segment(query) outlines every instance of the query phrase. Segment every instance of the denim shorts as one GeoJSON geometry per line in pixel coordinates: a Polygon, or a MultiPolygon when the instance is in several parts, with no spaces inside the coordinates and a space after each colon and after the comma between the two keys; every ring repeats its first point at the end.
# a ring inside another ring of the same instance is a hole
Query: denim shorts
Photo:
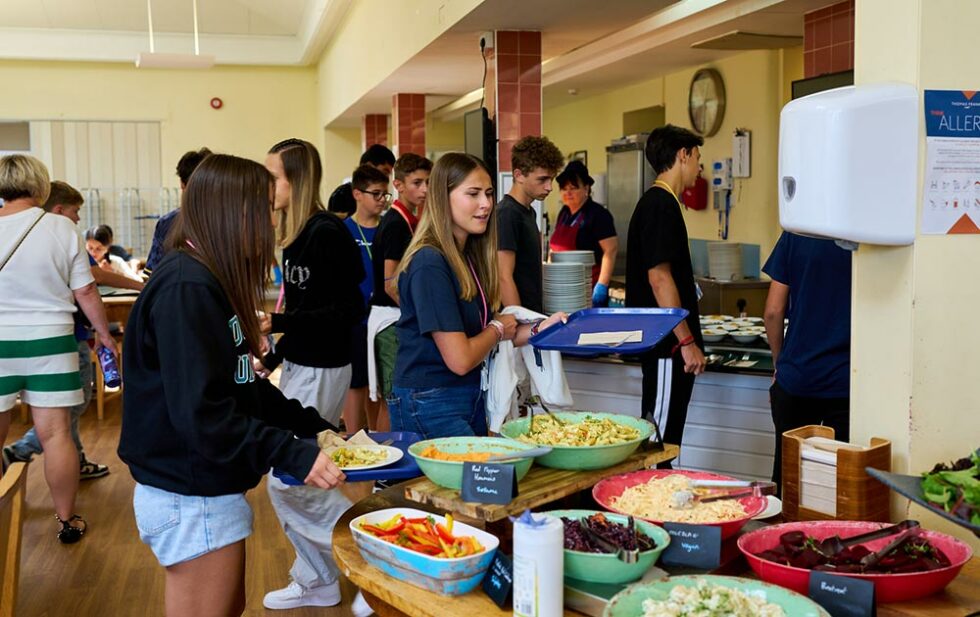
{"type": "Polygon", "coordinates": [[[485,403],[485,394],[478,385],[466,386],[426,388],[393,388],[391,396],[387,400],[392,431],[405,431],[416,432],[422,435],[423,439],[458,436],[486,436],[488,431],[485,403]]]}
{"type": "Polygon", "coordinates": [[[134,509],[137,527],[142,541],[148,545],[161,564],[166,567],[196,558],[247,538],[252,532],[253,513],[243,494],[235,494],[210,497],[183,495],[137,483],[134,494],[134,509]]]}

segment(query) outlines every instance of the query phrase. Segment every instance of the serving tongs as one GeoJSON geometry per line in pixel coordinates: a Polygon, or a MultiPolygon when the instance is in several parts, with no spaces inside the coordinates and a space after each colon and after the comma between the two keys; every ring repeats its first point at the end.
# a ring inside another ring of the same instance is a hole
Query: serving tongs
{"type": "Polygon", "coordinates": [[[639,547],[636,538],[633,516],[629,516],[629,526],[636,548],[632,549],[626,549],[607,540],[591,528],[587,522],[579,521],[579,526],[593,542],[607,553],[614,554],[621,561],[628,564],[632,564],[637,562],[639,557],[639,547]]]}
{"type": "Polygon", "coordinates": [[[921,529],[919,522],[914,520],[907,519],[899,523],[872,531],[843,539],[838,535],[827,538],[820,542],[816,549],[825,556],[829,557],[836,556],[849,547],[893,535],[902,532],[901,536],[878,552],[867,555],[861,562],[864,567],[875,564],[879,560],[909,538],[918,534],[921,529]],[[879,555],[872,563],[864,563],[875,555],[879,555]]]}
{"type": "Polygon", "coordinates": [[[690,483],[691,488],[674,492],[671,498],[671,504],[674,508],[681,509],[692,508],[700,503],[737,499],[748,497],[760,497],[775,494],[776,485],[772,482],[710,480],[695,480],[690,483]],[[694,493],[693,488],[721,488],[726,489],[737,488],[742,490],[732,491],[726,491],[704,496],[694,493]]]}
{"type": "Polygon", "coordinates": [[[531,406],[529,410],[529,426],[528,433],[533,432],[534,405],[537,405],[560,426],[565,426],[567,422],[550,411],[544,403],[543,399],[539,396],[535,396],[535,401],[531,406]]]}

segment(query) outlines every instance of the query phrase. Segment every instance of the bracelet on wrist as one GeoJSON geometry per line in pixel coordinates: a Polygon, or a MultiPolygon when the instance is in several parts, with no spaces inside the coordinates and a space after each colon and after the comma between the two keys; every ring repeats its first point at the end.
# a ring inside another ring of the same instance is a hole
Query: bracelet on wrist
{"type": "Polygon", "coordinates": [[[692,344],[696,341],[695,340],[692,334],[679,342],[679,346],[684,347],[692,344]]]}
{"type": "Polygon", "coordinates": [[[488,327],[493,327],[498,339],[498,343],[504,339],[504,328],[503,323],[498,320],[494,319],[488,322],[488,327]]]}
{"type": "Polygon", "coordinates": [[[532,336],[536,336],[539,332],[541,323],[545,320],[539,320],[531,323],[530,334],[532,336]]]}

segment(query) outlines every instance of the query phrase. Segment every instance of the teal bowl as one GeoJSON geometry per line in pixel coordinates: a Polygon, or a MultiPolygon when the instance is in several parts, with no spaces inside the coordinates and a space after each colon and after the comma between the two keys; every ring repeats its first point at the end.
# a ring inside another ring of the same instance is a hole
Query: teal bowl
{"type": "MultiPolygon", "coordinates": [[[[613,554],[590,553],[564,549],[564,576],[579,580],[598,583],[623,584],[638,580],[657,560],[670,541],[670,536],[664,529],[656,525],[634,518],[637,531],[644,533],[654,541],[657,548],[640,552],[637,562],[628,564],[620,560],[613,554]]],[[[574,520],[580,520],[600,512],[589,510],[555,510],[543,513],[558,518],[568,518],[574,520]]],[[[628,524],[628,516],[601,512],[610,521],[624,525],[628,524]]]]}
{"type": "Polygon", "coordinates": [[[805,596],[775,585],[745,578],[709,575],[693,575],[691,576],[674,576],[655,582],[634,584],[616,595],[610,600],[603,613],[603,617],[636,617],[644,614],[643,602],[648,599],[659,601],[667,600],[671,591],[676,586],[696,587],[699,580],[704,580],[711,585],[719,585],[740,590],[751,595],[760,595],[767,602],[780,606],[788,617],[830,617],[829,613],[816,603],[805,596]]]}
{"type": "MultiPolygon", "coordinates": [[[[531,449],[536,446],[508,439],[491,437],[448,437],[421,441],[411,445],[408,449],[409,454],[413,456],[420,469],[435,484],[449,489],[460,490],[462,483],[463,463],[422,457],[421,452],[430,446],[434,446],[443,452],[457,454],[476,452],[508,453],[531,449]]],[[[519,481],[526,475],[535,459],[522,459],[513,462],[516,477],[519,481]]]]}
{"type": "MultiPolygon", "coordinates": [[[[566,470],[590,470],[606,468],[621,462],[634,453],[644,439],[648,439],[654,430],[654,425],[643,419],[627,415],[596,412],[555,412],[554,415],[568,422],[579,423],[589,416],[601,419],[606,419],[638,429],[640,435],[634,440],[614,444],[590,446],[573,446],[551,445],[552,450],[549,454],[536,458],[537,462],[543,466],[566,470]]],[[[521,418],[505,423],[501,428],[501,435],[516,440],[529,430],[529,418],[521,418]]]]}

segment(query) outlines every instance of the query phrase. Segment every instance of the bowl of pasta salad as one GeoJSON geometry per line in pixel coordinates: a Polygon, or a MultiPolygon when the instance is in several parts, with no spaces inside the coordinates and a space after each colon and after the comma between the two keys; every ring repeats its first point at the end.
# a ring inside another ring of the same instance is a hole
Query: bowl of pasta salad
{"type": "Polygon", "coordinates": [[[653,432],[654,426],[646,420],[626,415],[596,412],[556,412],[550,415],[541,414],[509,421],[500,428],[502,436],[528,444],[549,446],[553,449],[549,454],[536,458],[537,463],[546,467],[569,470],[588,470],[605,468],[622,462],[636,450],[644,439],[648,439],[653,432]]]}
{"type": "MultiPolygon", "coordinates": [[[[735,534],[750,520],[765,510],[767,506],[766,496],[751,496],[738,499],[679,505],[673,497],[678,492],[691,490],[691,480],[708,480],[731,481],[736,479],[729,476],[698,471],[663,469],[651,469],[613,476],[602,480],[593,487],[593,498],[605,509],[659,524],[669,522],[720,527],[723,540],[735,534]]],[[[710,489],[694,489],[695,494],[710,495],[710,489]]]]}

